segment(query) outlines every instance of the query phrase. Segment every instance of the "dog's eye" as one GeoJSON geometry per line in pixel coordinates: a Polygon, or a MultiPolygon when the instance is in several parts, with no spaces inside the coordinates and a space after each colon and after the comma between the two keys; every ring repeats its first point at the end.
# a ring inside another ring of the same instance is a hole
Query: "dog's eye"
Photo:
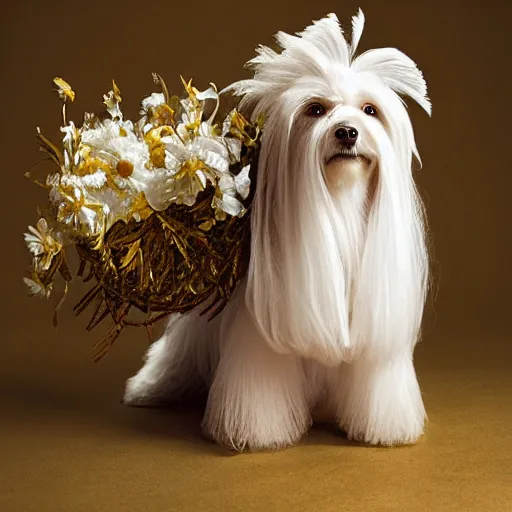
{"type": "Polygon", "coordinates": [[[322,105],[318,103],[314,103],[309,106],[306,111],[306,115],[313,117],[320,117],[324,115],[325,115],[326,111],[325,107],[322,105]]]}
{"type": "Polygon", "coordinates": [[[377,110],[372,105],[368,104],[366,104],[363,108],[364,113],[370,116],[377,116],[377,110]]]}

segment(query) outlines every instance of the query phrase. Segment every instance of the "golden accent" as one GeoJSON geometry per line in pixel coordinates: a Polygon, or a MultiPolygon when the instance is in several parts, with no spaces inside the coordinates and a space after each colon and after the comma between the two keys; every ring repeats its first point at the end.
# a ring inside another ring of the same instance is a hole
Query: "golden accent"
{"type": "Polygon", "coordinates": [[[73,102],[75,98],[75,94],[70,85],[64,80],[62,78],[56,77],[53,81],[58,88],[58,92],[60,97],[65,101],[68,99],[73,102]]]}
{"type": "MultiPolygon", "coordinates": [[[[86,329],[91,330],[110,315],[115,323],[97,345],[96,361],[105,355],[125,326],[149,326],[170,313],[183,313],[201,305],[205,306],[203,313],[212,318],[224,308],[249,265],[250,213],[254,182],[247,200],[237,196],[240,208],[235,216],[222,210],[223,194],[235,192],[219,188],[220,176],[233,178],[247,166],[256,167],[262,120],[251,124],[235,109],[221,125],[227,130],[224,137],[215,121],[219,105],[215,84],[205,97],[217,99],[216,107],[208,120],[204,119],[204,100],[197,99],[198,89],[182,78],[186,98],[182,101],[176,96],[171,96],[161,76],[155,73],[153,79],[161,88],[165,103],[154,97],[147,98],[151,105],[138,123],[124,122],[120,107],[121,95],[116,83],[103,99],[111,118],[105,121],[92,114],[85,114],[82,128],[67,122],[64,109],[62,148],[56,146],[38,131],[38,145],[53,161],[57,169],[47,177],[45,187],[50,193],[49,207],[35,228],[30,228],[25,238],[33,257],[31,277],[24,279],[33,294],[50,297],[57,273],[64,279],[65,289],[57,304],[59,310],[72,277],[66,262],[66,249],[72,245],[77,251],[81,262],[77,273],[85,282],[92,281],[92,288],[75,307],[75,313],[80,314],[96,300],[97,305],[86,329]],[[203,155],[223,143],[227,149],[219,152],[212,162],[224,161],[226,169],[208,166],[203,155]],[[147,314],[147,320],[135,323],[127,316],[133,307],[147,314]],[[164,195],[161,209],[157,207],[150,197],[155,190],[164,195]],[[226,138],[236,139],[242,150],[234,156],[238,144],[228,146],[226,138]],[[205,151],[196,154],[193,148],[206,140],[205,151]],[[182,147],[166,162],[166,150],[182,147]],[[164,181],[153,183],[160,175],[164,181]]],[[[68,83],[61,79],[54,79],[63,102],[74,100],[75,95],[68,83]]]]}
{"type": "Polygon", "coordinates": [[[132,163],[129,161],[125,160],[121,160],[117,163],[116,168],[116,170],[120,176],[121,176],[125,178],[130,176],[133,172],[134,167],[132,163]]]}

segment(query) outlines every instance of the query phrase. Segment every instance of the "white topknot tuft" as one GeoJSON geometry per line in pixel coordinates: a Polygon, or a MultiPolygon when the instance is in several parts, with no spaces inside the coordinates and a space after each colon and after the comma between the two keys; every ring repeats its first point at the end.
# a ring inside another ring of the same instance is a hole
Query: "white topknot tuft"
{"type": "Polygon", "coordinates": [[[358,12],[352,19],[352,34],[350,46],[346,40],[336,14],[330,14],[319,20],[315,21],[301,32],[291,35],[281,31],[276,34],[276,40],[282,51],[279,53],[265,46],[259,46],[256,50],[258,55],[246,64],[255,71],[253,78],[239,81],[227,87],[223,92],[232,91],[235,95],[242,96],[241,107],[257,104],[262,100],[267,104],[269,96],[275,99],[295,85],[297,81],[305,77],[312,77],[328,81],[336,67],[349,67],[358,72],[372,73],[381,79],[384,84],[398,94],[408,96],[418,103],[430,116],[431,104],[427,94],[427,86],[421,72],[410,58],[399,50],[392,48],[386,48],[370,50],[355,58],[365,23],[365,16],[360,8],[358,12]]]}

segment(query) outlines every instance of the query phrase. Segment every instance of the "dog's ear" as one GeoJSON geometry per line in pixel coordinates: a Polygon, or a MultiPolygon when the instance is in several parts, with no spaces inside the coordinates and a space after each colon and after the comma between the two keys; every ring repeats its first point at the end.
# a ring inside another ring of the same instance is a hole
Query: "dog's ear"
{"type": "Polygon", "coordinates": [[[360,55],[354,60],[351,67],[358,72],[370,72],[376,75],[390,88],[398,94],[407,96],[411,98],[415,101],[430,115],[432,109],[430,100],[427,94],[427,86],[422,73],[418,68],[414,61],[402,52],[394,48],[382,48],[368,51],[360,55]]]}

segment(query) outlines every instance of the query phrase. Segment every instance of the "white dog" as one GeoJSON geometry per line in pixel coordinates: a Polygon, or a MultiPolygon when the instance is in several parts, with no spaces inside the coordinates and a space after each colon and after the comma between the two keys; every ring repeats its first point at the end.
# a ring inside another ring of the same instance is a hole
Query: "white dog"
{"type": "Polygon", "coordinates": [[[282,52],[260,47],[252,62],[255,77],[233,84],[228,89],[241,96],[240,108],[251,112],[254,118],[263,112],[265,121],[252,214],[252,246],[249,272],[223,313],[210,322],[197,311],[172,317],[165,335],[150,347],[144,367],[127,384],[124,400],[128,405],[155,405],[205,385],[210,389],[202,430],[219,443],[240,450],[276,449],[297,443],[307,432],[317,411],[337,422],[351,439],[382,445],[413,443],[423,432],[425,412],[413,364],[413,350],[418,338],[428,283],[428,263],[422,205],[413,181],[411,167],[413,155],[419,160],[410,119],[400,96],[409,96],[430,114],[431,108],[422,74],[408,57],[394,48],[376,49],[354,56],[365,22],[361,10],[353,19],[351,43],[346,41],[336,16],[329,15],[295,36],[279,32],[276,37],[282,52]]]}

